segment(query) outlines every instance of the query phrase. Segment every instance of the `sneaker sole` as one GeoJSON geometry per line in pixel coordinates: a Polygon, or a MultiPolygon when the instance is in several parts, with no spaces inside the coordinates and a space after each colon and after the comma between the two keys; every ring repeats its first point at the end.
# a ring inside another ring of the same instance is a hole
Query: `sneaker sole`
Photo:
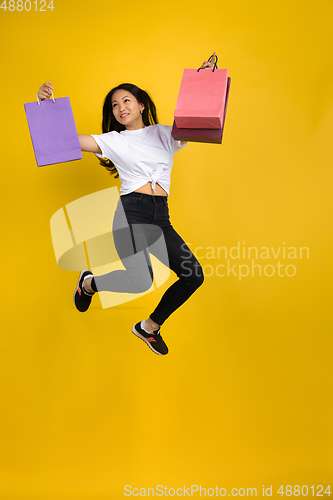
{"type": "Polygon", "coordinates": [[[145,342],[148,347],[155,353],[158,355],[165,355],[155,350],[147,340],[147,339],[140,334],[135,328],[135,324],[132,329],[132,333],[145,342]]]}
{"type": "MultiPolygon", "coordinates": [[[[73,295],[73,299],[75,307],[77,310],[75,302],[75,295],[78,289],[81,278],[83,274],[84,273],[88,271],[89,272],[91,271],[87,270],[82,270],[79,276],[76,288],[73,295]]],[[[79,312],[81,312],[80,310],[79,312]]]]}

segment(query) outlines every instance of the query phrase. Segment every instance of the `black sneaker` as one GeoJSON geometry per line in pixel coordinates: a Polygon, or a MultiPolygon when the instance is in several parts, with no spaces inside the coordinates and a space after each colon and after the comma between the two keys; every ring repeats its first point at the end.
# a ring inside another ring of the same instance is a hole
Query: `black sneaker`
{"type": "Polygon", "coordinates": [[[160,328],[152,333],[148,333],[144,330],[143,330],[141,326],[141,321],[133,326],[132,331],[135,335],[144,341],[150,348],[154,352],[159,355],[164,355],[168,353],[168,348],[162,338],[160,334],[160,328]]]}
{"type": "Polygon", "coordinates": [[[83,282],[85,277],[93,277],[92,271],[87,270],[83,270],[80,274],[78,282],[74,294],[74,302],[77,309],[81,312],[86,312],[89,307],[93,296],[95,292],[92,294],[88,294],[83,288],[83,282]]]}

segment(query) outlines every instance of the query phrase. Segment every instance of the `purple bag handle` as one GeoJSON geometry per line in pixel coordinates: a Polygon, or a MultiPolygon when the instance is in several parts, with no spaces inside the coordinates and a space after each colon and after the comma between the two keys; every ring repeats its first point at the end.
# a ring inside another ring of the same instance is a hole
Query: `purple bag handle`
{"type": "MultiPolygon", "coordinates": [[[[38,92],[37,95],[37,102],[39,106],[41,103],[41,102],[38,97],[38,92]]],[[[53,91],[51,90],[52,95],[52,99],[55,104],[55,100],[53,95],[53,91]]]]}

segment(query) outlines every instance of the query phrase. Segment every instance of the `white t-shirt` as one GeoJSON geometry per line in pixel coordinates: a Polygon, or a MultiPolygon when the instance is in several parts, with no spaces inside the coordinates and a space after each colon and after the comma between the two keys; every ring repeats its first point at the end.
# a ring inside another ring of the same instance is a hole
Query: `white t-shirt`
{"type": "Polygon", "coordinates": [[[171,135],[172,127],[158,124],[135,130],[124,130],[119,133],[115,131],[98,135],[91,135],[95,140],[103,154],[94,153],[98,157],[110,159],[114,164],[117,169],[121,183],[121,196],[134,191],[144,185],[148,182],[152,182],[152,189],[156,194],[155,185],[157,182],[169,195],[171,170],[173,162],[173,155],[186,145],[187,143],[181,146],[180,141],[175,141],[171,135]]]}

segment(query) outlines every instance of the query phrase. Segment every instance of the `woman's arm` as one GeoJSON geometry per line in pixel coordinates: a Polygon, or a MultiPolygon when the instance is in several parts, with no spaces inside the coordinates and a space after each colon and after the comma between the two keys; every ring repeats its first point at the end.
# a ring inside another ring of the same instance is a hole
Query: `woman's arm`
{"type": "MultiPolygon", "coordinates": [[[[102,154],[102,152],[100,148],[97,144],[93,137],[86,135],[78,134],[78,137],[80,145],[81,151],[97,153],[102,154]]],[[[45,100],[50,98],[52,93],[53,87],[51,82],[47,82],[40,87],[38,91],[37,95],[40,100],[45,100]]]]}
{"type": "Polygon", "coordinates": [[[102,154],[102,152],[100,148],[97,144],[94,138],[88,135],[86,135],[78,134],[78,137],[80,145],[81,151],[86,152],[91,152],[95,153],[102,154]]]}

